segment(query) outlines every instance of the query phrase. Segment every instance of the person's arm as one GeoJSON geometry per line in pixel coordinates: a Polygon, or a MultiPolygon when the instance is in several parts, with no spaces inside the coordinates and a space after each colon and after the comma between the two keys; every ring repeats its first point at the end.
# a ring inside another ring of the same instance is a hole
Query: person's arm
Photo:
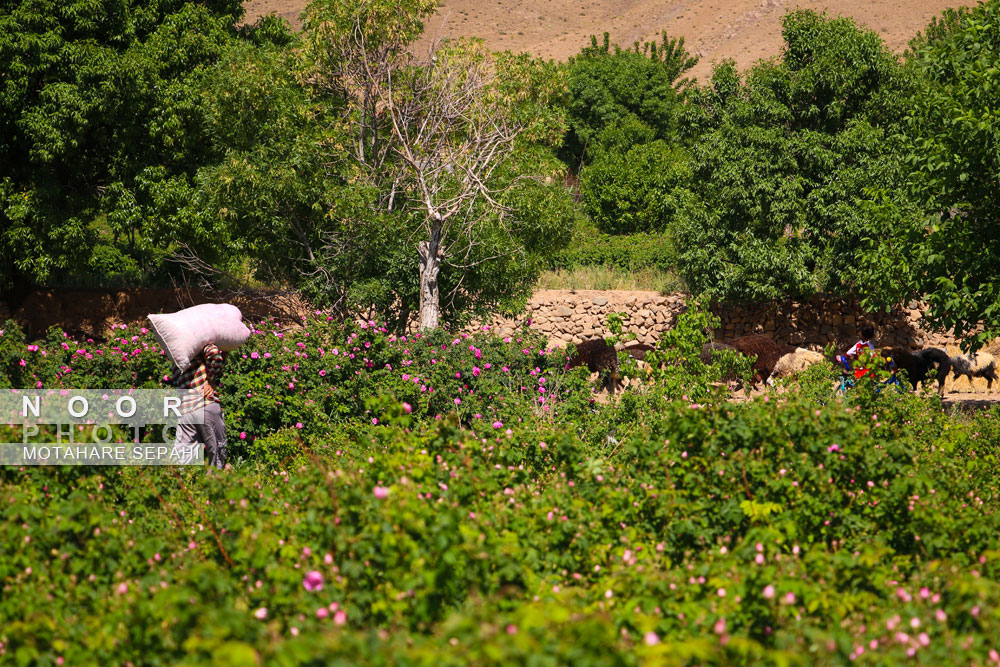
{"type": "Polygon", "coordinates": [[[223,354],[219,348],[215,345],[210,343],[206,345],[203,351],[205,360],[207,381],[212,387],[216,389],[223,372],[224,361],[223,354]]]}

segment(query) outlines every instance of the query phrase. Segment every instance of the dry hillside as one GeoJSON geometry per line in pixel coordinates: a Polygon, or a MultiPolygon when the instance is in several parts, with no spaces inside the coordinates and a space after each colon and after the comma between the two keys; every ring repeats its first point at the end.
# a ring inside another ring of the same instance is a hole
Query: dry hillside
{"type": "MultiPolygon", "coordinates": [[[[588,42],[591,34],[611,33],[612,40],[627,46],[635,41],[656,38],[664,28],[672,36],[683,36],[690,50],[703,56],[693,74],[703,78],[714,60],[734,58],[742,69],[759,59],[778,55],[781,49],[780,18],[788,9],[809,8],[853,17],[862,24],[880,33],[890,47],[896,50],[903,50],[911,37],[946,7],[973,3],[961,0],[492,0],[445,0],[438,14],[428,23],[423,46],[431,39],[462,36],[480,36],[493,48],[526,51],[549,58],[564,59],[575,53],[588,42]]],[[[306,0],[249,0],[246,4],[248,21],[272,11],[296,24],[306,0]]]]}

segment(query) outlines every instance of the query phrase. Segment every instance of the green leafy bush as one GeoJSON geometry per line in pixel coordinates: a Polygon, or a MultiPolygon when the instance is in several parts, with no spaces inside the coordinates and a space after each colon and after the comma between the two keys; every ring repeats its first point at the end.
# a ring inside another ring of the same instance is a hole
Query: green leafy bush
{"type": "Polygon", "coordinates": [[[693,301],[685,312],[679,315],[674,327],[664,332],[659,339],[656,349],[647,354],[646,360],[650,367],[650,374],[657,393],[672,400],[682,399],[697,402],[713,399],[718,401],[729,389],[720,383],[727,378],[741,379],[748,388],[755,357],[745,357],[734,350],[712,350],[708,363],[702,360],[703,347],[712,341],[713,331],[719,327],[720,321],[706,306],[703,301],[693,301]]]}
{"type": "Polygon", "coordinates": [[[284,469],[296,467],[296,463],[301,463],[305,453],[302,449],[300,431],[293,427],[287,427],[261,437],[253,439],[246,445],[246,431],[241,431],[236,440],[227,442],[227,452],[230,457],[241,458],[274,467],[284,469]]]}
{"type": "Polygon", "coordinates": [[[847,661],[896,662],[910,655],[929,663],[974,660],[994,648],[996,609],[1000,607],[1000,526],[992,487],[1000,414],[993,410],[970,418],[949,417],[918,394],[874,412],[833,401],[823,408],[789,394],[741,404],[697,405],[641,393],[606,416],[621,429],[616,442],[584,442],[570,424],[531,419],[487,436],[461,426],[456,416],[420,423],[393,398],[371,404],[381,421],[342,439],[337,448],[293,469],[248,465],[225,472],[160,469],[78,469],[73,478],[56,469],[4,470],[0,476],[0,577],[6,594],[0,598],[0,658],[15,662],[108,662],[216,664],[225,660],[392,662],[459,664],[474,655],[491,664],[532,659],[627,664],[682,655],[698,661],[847,661]],[[51,623],[54,614],[80,619],[77,623],[51,623]]]}
{"type": "Polygon", "coordinates": [[[570,130],[563,151],[568,162],[574,166],[586,159],[587,149],[605,129],[617,124],[631,125],[637,120],[653,130],[657,138],[669,139],[673,135],[683,90],[687,82],[681,76],[697,62],[684,48],[683,40],[669,40],[664,33],[660,47],[648,42],[641,53],[638,44],[631,50],[610,46],[609,36],[606,32],[600,46],[596,37],[591,36],[591,44],[570,60],[567,76],[568,93],[567,118],[570,130]]]}
{"type": "Polygon", "coordinates": [[[611,150],[603,151],[581,172],[580,183],[583,204],[588,215],[602,232],[610,234],[626,234],[667,230],[678,206],[676,189],[689,186],[692,174],[686,154],[682,151],[670,148],[663,140],[647,144],[639,144],[622,153],[611,150]]]}
{"type": "MultiPolygon", "coordinates": [[[[437,419],[454,412],[465,425],[488,432],[533,418],[582,418],[590,409],[589,386],[575,374],[566,372],[567,350],[547,348],[544,339],[529,329],[503,338],[486,331],[473,335],[443,331],[396,336],[373,322],[345,326],[326,315],[304,320],[302,326],[281,332],[268,322],[260,322],[243,348],[228,358],[221,386],[228,441],[236,454],[255,460],[259,455],[272,462],[290,450],[288,427],[309,435],[331,436],[340,426],[377,421],[367,402],[386,393],[409,405],[416,418],[437,419]],[[255,440],[279,433],[259,447],[255,440]]],[[[165,388],[172,366],[149,330],[143,327],[117,329],[108,340],[78,340],[54,327],[45,339],[30,344],[12,321],[0,336],[0,387],[45,388],[165,388]]]]}
{"type": "Polygon", "coordinates": [[[920,227],[920,210],[905,188],[903,121],[906,97],[916,88],[915,80],[875,33],[861,29],[850,20],[798,10],[785,16],[782,29],[786,47],[781,60],[758,63],[741,78],[730,62],[717,64],[710,85],[692,90],[680,125],[686,129],[693,175],[689,194],[676,194],[676,210],[670,230],[678,249],[677,268],[692,290],[731,300],[754,301],[828,293],[879,292],[886,299],[899,297],[912,267],[905,251],[910,234],[920,227]],[[896,286],[891,294],[879,288],[887,284],[896,286]],[[885,204],[894,208],[888,225],[885,204]],[[884,280],[887,272],[896,272],[891,283],[884,280]]]}
{"type": "MultiPolygon", "coordinates": [[[[911,239],[917,268],[911,274],[914,291],[927,294],[929,322],[968,337],[966,342],[978,349],[1000,333],[997,260],[1000,250],[994,222],[1000,214],[1000,166],[997,162],[998,123],[993,102],[1000,78],[996,63],[1000,55],[1000,3],[993,0],[967,8],[947,11],[912,42],[908,63],[922,82],[910,98],[906,122],[908,176],[917,198],[934,222],[911,239]]],[[[890,289],[897,286],[906,279],[891,281],[890,289]]]]}
{"type": "Polygon", "coordinates": [[[553,256],[551,263],[552,267],[568,269],[580,266],[603,266],[614,267],[629,271],[653,268],[666,272],[674,268],[676,254],[669,235],[662,233],[644,233],[620,235],[604,234],[590,225],[582,225],[577,228],[570,246],[553,256]]]}

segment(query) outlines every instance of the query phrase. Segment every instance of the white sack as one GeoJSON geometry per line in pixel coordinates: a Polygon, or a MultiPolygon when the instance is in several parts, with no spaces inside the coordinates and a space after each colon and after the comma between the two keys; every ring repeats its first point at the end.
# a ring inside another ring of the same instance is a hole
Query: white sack
{"type": "Polygon", "coordinates": [[[232,351],[247,341],[251,332],[243,323],[240,309],[230,304],[202,304],[170,314],[148,314],[154,334],[172,361],[183,371],[189,367],[193,358],[199,354],[207,344],[212,343],[224,351],[232,351]]]}

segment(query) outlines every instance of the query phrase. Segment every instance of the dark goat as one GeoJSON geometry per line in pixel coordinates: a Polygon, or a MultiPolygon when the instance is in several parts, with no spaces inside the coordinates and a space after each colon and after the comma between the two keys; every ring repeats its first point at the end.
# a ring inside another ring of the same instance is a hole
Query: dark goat
{"type": "Polygon", "coordinates": [[[615,393],[618,384],[620,368],[615,348],[611,346],[602,338],[598,338],[583,341],[575,346],[577,352],[569,359],[568,368],[574,368],[585,365],[591,373],[600,373],[603,381],[601,385],[611,393],[615,393]]]}
{"type": "MultiPolygon", "coordinates": [[[[591,373],[599,373],[602,377],[602,387],[612,394],[616,392],[620,378],[620,365],[617,354],[617,350],[602,338],[585,340],[576,346],[576,352],[569,360],[568,367],[573,368],[585,365],[591,373]]],[[[637,343],[624,348],[633,358],[641,360],[654,346],[637,343]]]]}
{"type": "Polygon", "coordinates": [[[938,394],[944,394],[944,381],[950,370],[950,360],[946,352],[937,348],[928,348],[914,353],[902,348],[886,348],[881,351],[882,356],[891,358],[897,368],[906,371],[907,378],[915,391],[919,382],[925,382],[928,378],[928,373],[931,368],[937,369],[938,394]]]}
{"type": "Polygon", "coordinates": [[[656,346],[642,343],[632,343],[634,344],[628,345],[624,348],[626,352],[636,360],[644,360],[648,352],[654,350],[656,346]]]}
{"type": "Polygon", "coordinates": [[[758,334],[754,334],[734,339],[728,343],[743,355],[757,357],[752,367],[754,372],[753,383],[761,382],[771,376],[779,359],[785,355],[797,351],[794,346],[778,342],[767,336],[758,334]]]}

